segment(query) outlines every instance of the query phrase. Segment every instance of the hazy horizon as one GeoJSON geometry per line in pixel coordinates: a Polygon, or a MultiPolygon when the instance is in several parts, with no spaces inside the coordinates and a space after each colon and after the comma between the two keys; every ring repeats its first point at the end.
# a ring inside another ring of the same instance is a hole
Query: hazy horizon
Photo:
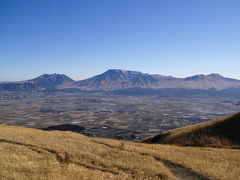
{"type": "Polygon", "coordinates": [[[182,78],[199,74],[205,74],[218,73],[226,77],[240,79],[239,67],[240,63],[240,2],[236,0],[204,0],[200,1],[182,0],[162,1],[154,0],[150,1],[144,0],[99,1],[53,0],[32,1],[28,0],[0,1],[0,63],[0,81],[15,81],[31,79],[45,73],[58,73],[67,75],[75,80],[81,80],[101,73],[109,69],[120,69],[133,70],[151,74],[169,75],[182,78]]]}

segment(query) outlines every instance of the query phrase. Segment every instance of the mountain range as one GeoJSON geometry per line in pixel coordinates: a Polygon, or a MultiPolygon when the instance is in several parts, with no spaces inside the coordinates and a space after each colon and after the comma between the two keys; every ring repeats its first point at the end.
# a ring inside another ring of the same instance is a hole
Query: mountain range
{"type": "Polygon", "coordinates": [[[75,81],[69,77],[63,74],[44,74],[40,76],[30,80],[14,82],[4,82],[0,83],[0,90],[35,90],[58,89],[69,89],[94,90],[102,90],[107,91],[129,89],[135,88],[144,89],[152,89],[156,90],[161,89],[175,89],[206,90],[213,89],[218,90],[222,90],[232,88],[240,88],[240,80],[229,78],[224,77],[219,74],[199,75],[183,78],[176,78],[171,76],[167,76],[151,74],[143,73],[136,71],[130,71],[118,69],[110,69],[103,73],[87,79],[79,81],[75,81]]]}

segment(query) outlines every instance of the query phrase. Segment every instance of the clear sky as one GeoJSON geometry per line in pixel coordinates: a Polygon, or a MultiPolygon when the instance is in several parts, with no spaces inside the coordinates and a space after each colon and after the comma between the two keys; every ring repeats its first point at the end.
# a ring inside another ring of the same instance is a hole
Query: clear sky
{"type": "Polygon", "coordinates": [[[103,72],[111,68],[134,70],[150,73],[183,77],[199,74],[219,73],[226,76],[240,79],[240,0],[235,0],[0,0],[0,81],[10,81],[30,79],[45,73],[63,73],[77,80],[83,79],[103,72]]]}

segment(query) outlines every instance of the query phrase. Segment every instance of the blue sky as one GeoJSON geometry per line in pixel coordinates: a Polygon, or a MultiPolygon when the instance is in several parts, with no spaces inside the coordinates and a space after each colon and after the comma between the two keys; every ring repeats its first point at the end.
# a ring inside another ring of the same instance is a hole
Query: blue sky
{"type": "Polygon", "coordinates": [[[148,73],[167,75],[172,75],[178,77],[184,77],[199,74],[219,73],[226,76],[240,79],[240,0],[234,0],[33,0],[0,0],[0,81],[12,81],[32,78],[45,73],[63,73],[77,80],[83,79],[103,72],[111,68],[117,68],[131,70],[136,70],[148,73]]]}

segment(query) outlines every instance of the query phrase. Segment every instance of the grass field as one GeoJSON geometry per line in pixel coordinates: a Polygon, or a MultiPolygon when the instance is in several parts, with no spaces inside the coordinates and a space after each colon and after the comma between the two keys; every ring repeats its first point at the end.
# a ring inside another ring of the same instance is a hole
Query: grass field
{"type": "Polygon", "coordinates": [[[207,148],[199,147],[182,147],[166,145],[135,143],[115,140],[96,138],[91,138],[75,133],[69,132],[51,131],[51,132],[27,128],[7,126],[0,126],[0,175],[1,179],[218,179],[235,180],[240,178],[240,150],[234,149],[207,148]]]}

